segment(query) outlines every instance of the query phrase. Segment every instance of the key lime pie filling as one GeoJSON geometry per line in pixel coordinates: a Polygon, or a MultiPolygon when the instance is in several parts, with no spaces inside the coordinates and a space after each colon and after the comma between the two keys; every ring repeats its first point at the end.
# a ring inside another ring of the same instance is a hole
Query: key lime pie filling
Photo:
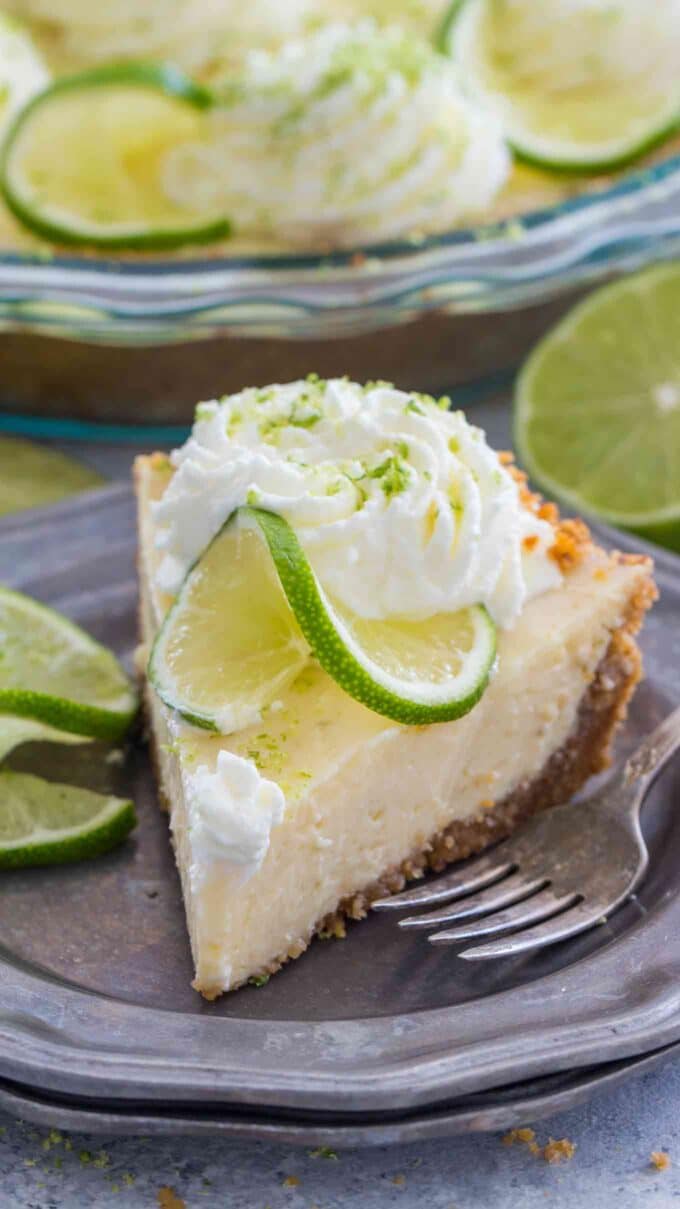
{"type": "Polygon", "coordinates": [[[271,972],[303,952],[315,932],[343,934],[345,917],[361,918],[372,899],[401,888],[406,880],[481,850],[534,812],[564,800],[607,761],[611,739],[641,672],[634,635],[655,595],[649,559],[604,553],[581,522],[561,520],[555,508],[530,492],[509,458],[490,449],[482,432],[441,401],[379,383],[306,380],[247,391],[199,406],[191,436],[181,450],[137,459],[135,474],[139,506],[141,613],[140,668],[149,668],[146,701],[161,797],[169,812],[196,972],[194,986],[209,998],[271,972]],[[394,701],[412,703],[417,721],[404,723],[394,701]]]}

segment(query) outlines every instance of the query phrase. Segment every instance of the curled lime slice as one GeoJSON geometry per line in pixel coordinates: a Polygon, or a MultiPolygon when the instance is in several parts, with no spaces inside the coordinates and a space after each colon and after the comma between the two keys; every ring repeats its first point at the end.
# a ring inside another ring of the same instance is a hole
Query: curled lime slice
{"type": "Polygon", "coordinates": [[[680,265],[659,266],[600,289],[570,311],[533,351],[518,377],[515,399],[515,441],[523,464],[537,483],[579,512],[589,513],[680,551],[680,353],[678,323],[680,308],[680,265]]]}
{"type": "Polygon", "coordinates": [[[677,70],[677,16],[667,4],[649,4],[647,0],[612,3],[608,0],[540,0],[453,0],[437,36],[439,48],[453,57],[468,94],[500,116],[508,142],[522,159],[551,170],[593,174],[624,166],[663,140],[680,125],[680,75],[677,70]]]}
{"type": "Polygon", "coordinates": [[[135,810],[132,802],[77,787],[48,782],[28,774],[5,771],[0,774],[0,870],[23,867],[58,864],[90,858],[104,853],[121,843],[136,824],[135,810]]]}
{"type": "Polygon", "coordinates": [[[424,724],[459,718],[473,707],[485,689],[495,657],[495,627],[484,607],[478,606],[416,622],[407,620],[368,621],[351,615],[326,597],[294,532],[283,518],[257,508],[241,508],[226,524],[190,572],[160,630],[150,657],[149,677],[162,699],[190,720],[217,730],[237,729],[252,711],[272,702],[301,669],[311,652],[331,678],[349,695],[377,713],[404,724],[424,724]]]}
{"type": "Polygon", "coordinates": [[[129,728],[137,707],[136,695],[114,655],[73,623],[55,611],[20,593],[0,587],[0,712],[31,718],[60,730],[115,741],[129,728]]]}
{"type": "Polygon", "coordinates": [[[56,243],[92,245],[102,248],[152,250],[219,239],[229,235],[230,223],[223,213],[205,213],[180,206],[166,195],[163,186],[163,167],[166,156],[174,148],[201,138],[205,111],[212,105],[210,94],[171,65],[138,63],[108,66],[61,79],[33,98],[18,114],[7,133],[0,157],[0,189],[11,212],[33,232],[56,243]]]}

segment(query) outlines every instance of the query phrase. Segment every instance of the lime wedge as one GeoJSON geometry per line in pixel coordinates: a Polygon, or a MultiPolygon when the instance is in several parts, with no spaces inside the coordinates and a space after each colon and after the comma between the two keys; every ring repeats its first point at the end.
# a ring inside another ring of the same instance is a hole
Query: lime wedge
{"type": "Polygon", "coordinates": [[[628,4],[597,0],[454,0],[441,26],[437,45],[455,59],[463,85],[470,95],[499,115],[509,142],[517,154],[529,162],[557,171],[592,173],[607,171],[628,164],[668,136],[680,123],[680,74],[677,70],[677,12],[666,3],[649,4],[648,0],[629,0],[628,4]]]}
{"type": "Polygon", "coordinates": [[[96,487],[104,481],[100,475],[86,466],[56,450],[20,439],[0,437],[0,516],[27,508],[50,504],[75,493],[96,487]]]}
{"type": "Polygon", "coordinates": [[[33,742],[49,742],[75,745],[90,742],[89,738],[61,731],[29,718],[19,717],[7,714],[0,714],[0,763],[16,748],[26,743],[33,742]]]}
{"type": "Polygon", "coordinates": [[[577,510],[592,513],[606,521],[632,530],[680,551],[680,265],[659,266],[601,289],[575,308],[544,338],[528,359],[519,376],[515,396],[515,440],[522,462],[536,482],[577,510]]]}
{"type": "Polygon", "coordinates": [[[128,680],[113,654],[62,615],[20,593],[0,587],[0,711],[34,719],[68,732],[113,740],[119,739],[129,727],[136,711],[136,697],[128,680]]]}
{"type": "Polygon", "coordinates": [[[150,678],[161,698],[191,720],[219,729],[245,715],[249,707],[269,704],[303,667],[310,649],[323,668],[346,693],[377,713],[406,724],[423,724],[454,719],[471,710],[485,689],[495,657],[495,628],[485,608],[478,606],[418,622],[406,620],[368,621],[350,615],[331,602],[317,581],[296,535],[283,518],[257,508],[241,508],[226,524],[190,572],[159,633],[150,659],[150,678]],[[234,547],[239,545],[248,553],[240,567],[232,565],[234,547]],[[196,693],[196,665],[209,670],[200,677],[201,694],[196,693]],[[243,633],[250,635],[251,651],[244,649],[243,633]],[[258,578],[250,578],[249,565],[259,567],[258,578]],[[180,685],[175,671],[180,661],[184,674],[180,685]],[[232,584],[239,583],[239,597],[234,596],[232,584]]]}
{"type": "Polygon", "coordinates": [[[90,858],[108,851],[121,842],[136,824],[134,803],[81,788],[45,781],[32,775],[5,771],[0,774],[0,869],[57,864],[90,858]]]}
{"type": "Polygon", "coordinates": [[[211,104],[210,94],[170,65],[123,63],[60,79],[28,103],[16,117],[6,137],[0,158],[0,187],[8,207],[21,222],[37,234],[59,243],[92,245],[105,248],[151,250],[219,239],[229,234],[230,224],[222,213],[202,213],[177,205],[163,190],[163,164],[170,149],[201,138],[205,111],[211,104]]]}

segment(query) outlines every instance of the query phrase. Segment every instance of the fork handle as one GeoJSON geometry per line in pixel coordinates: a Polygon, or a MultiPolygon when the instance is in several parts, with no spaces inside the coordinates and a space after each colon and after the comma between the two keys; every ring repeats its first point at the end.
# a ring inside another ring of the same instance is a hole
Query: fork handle
{"type": "Polygon", "coordinates": [[[637,749],[628,759],[623,770],[623,785],[635,785],[636,789],[643,793],[672,756],[680,747],[680,705],[651,733],[645,738],[637,749]]]}

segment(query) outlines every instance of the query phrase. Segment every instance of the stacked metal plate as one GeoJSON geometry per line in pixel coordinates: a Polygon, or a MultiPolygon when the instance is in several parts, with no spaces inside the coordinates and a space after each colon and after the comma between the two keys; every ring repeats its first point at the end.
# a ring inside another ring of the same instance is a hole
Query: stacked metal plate
{"type": "MultiPolygon", "coordinates": [[[[141,818],[138,830],[122,848],[90,864],[3,874],[0,884],[0,1104],[26,1119],[93,1131],[229,1133],[318,1144],[382,1144],[468,1130],[502,1128],[557,1111],[665,1056],[680,1040],[680,770],[677,761],[660,778],[645,808],[644,828],[651,852],[650,870],[638,894],[599,929],[537,955],[492,963],[463,963],[452,949],[428,946],[419,934],[401,932],[385,914],[351,926],[345,941],[318,942],[265,986],[245,988],[209,1005],[190,989],[191,968],[178,880],[142,736],[133,741],[122,765],[104,761],[100,747],[26,746],[11,756],[13,766],[133,795],[141,818]]],[[[131,490],[122,484],[0,523],[0,580],[43,599],[76,619],[130,663],[136,639],[135,539],[131,490]]],[[[622,753],[680,700],[680,558],[661,552],[655,555],[661,596],[643,637],[647,676],[638,693],[621,744],[622,753]]],[[[614,535],[619,543],[638,549],[639,543],[614,535]]]]}

